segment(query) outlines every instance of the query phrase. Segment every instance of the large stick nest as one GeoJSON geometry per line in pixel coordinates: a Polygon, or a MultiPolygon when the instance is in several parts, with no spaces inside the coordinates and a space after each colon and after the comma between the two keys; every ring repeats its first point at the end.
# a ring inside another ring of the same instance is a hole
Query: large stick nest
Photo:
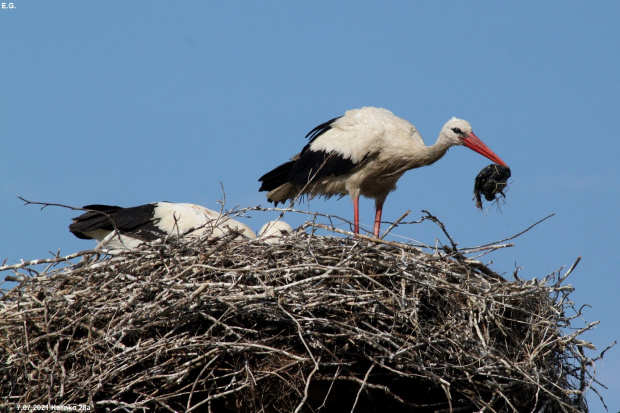
{"type": "Polygon", "coordinates": [[[583,347],[592,347],[578,336],[593,326],[570,328],[578,314],[568,296],[573,288],[561,285],[560,271],[541,280],[508,282],[477,262],[441,252],[426,253],[407,244],[374,242],[366,239],[318,236],[300,231],[273,245],[257,241],[223,239],[157,243],[111,257],[99,257],[92,251],[80,253],[83,261],[60,268],[55,264],[36,274],[33,261],[10,267],[21,284],[0,299],[0,400],[5,407],[20,404],[87,405],[98,410],[130,412],[156,411],[271,412],[462,412],[587,411],[585,396],[593,381],[593,360],[584,356],[583,347]]]}

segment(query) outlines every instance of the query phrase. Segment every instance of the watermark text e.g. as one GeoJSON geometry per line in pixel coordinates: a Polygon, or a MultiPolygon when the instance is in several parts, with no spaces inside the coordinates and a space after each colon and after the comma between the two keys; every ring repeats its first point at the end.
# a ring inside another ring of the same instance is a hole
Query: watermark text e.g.
{"type": "Polygon", "coordinates": [[[10,2],[11,3],[4,3],[4,2],[0,4],[0,8],[4,10],[5,9],[15,9],[15,7],[14,3],[10,2]]]}

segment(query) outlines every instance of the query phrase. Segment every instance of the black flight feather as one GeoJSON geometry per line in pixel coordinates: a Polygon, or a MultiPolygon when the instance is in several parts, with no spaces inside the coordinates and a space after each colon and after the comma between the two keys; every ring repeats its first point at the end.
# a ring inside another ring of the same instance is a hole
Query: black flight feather
{"type": "Polygon", "coordinates": [[[90,239],[87,233],[98,230],[110,231],[119,230],[121,234],[131,234],[132,237],[150,241],[158,238],[164,233],[160,229],[156,227],[158,220],[153,219],[156,203],[153,203],[134,207],[124,208],[118,206],[100,205],[88,205],[83,208],[89,211],[73,219],[73,223],[69,225],[69,230],[77,237],[81,239],[90,239]]]}
{"type": "Polygon", "coordinates": [[[294,184],[303,185],[309,182],[315,182],[321,178],[328,176],[339,176],[345,174],[351,170],[355,165],[351,160],[336,152],[315,151],[309,149],[301,153],[298,161],[293,166],[286,180],[294,184]]]}
{"type": "Polygon", "coordinates": [[[292,160],[280,165],[271,171],[265,174],[259,178],[259,182],[262,182],[261,186],[259,191],[270,191],[277,188],[282,185],[288,182],[287,179],[293,167],[297,160],[292,160]]]}
{"type": "Polygon", "coordinates": [[[314,151],[310,149],[310,145],[320,136],[331,129],[334,122],[341,118],[336,117],[315,127],[306,136],[310,141],[304,147],[299,155],[295,157],[290,161],[280,165],[271,171],[262,176],[259,180],[262,184],[259,191],[270,191],[279,187],[287,183],[291,183],[297,185],[304,185],[309,182],[313,182],[325,176],[337,176],[342,175],[350,171],[355,165],[351,160],[336,152],[314,151]]]}
{"type": "Polygon", "coordinates": [[[311,144],[314,140],[325,132],[331,129],[333,123],[337,120],[341,118],[343,116],[340,116],[332,119],[317,126],[309,132],[306,136],[306,138],[310,139],[311,144]]]}

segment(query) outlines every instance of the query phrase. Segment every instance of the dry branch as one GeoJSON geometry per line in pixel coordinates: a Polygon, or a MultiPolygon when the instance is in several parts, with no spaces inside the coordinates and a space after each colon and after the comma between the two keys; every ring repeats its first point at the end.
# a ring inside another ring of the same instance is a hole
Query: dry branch
{"type": "Polygon", "coordinates": [[[312,235],[299,231],[278,244],[268,245],[259,241],[199,240],[193,243],[171,239],[112,257],[99,258],[95,250],[58,258],[39,274],[29,268],[42,260],[2,267],[22,283],[0,300],[0,408],[23,404],[86,405],[109,412],[142,412],[148,410],[234,412],[362,412],[381,411],[458,412],[587,411],[585,392],[594,388],[594,362],[582,350],[593,346],[579,337],[596,323],[572,327],[579,312],[568,297],[573,288],[561,285],[576,264],[562,276],[559,271],[540,280],[508,282],[461,252],[427,254],[407,244],[368,239],[316,236],[316,225],[309,224],[312,235]],[[82,256],[81,263],[58,267],[59,263],[82,256]]]}

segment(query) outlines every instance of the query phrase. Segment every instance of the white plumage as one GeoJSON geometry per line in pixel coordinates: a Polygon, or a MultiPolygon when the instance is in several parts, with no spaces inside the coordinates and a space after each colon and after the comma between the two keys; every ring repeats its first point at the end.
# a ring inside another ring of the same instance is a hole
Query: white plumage
{"type": "Polygon", "coordinates": [[[359,234],[359,195],[374,199],[376,207],[374,236],[379,238],[382,209],[387,195],[396,188],[396,182],[408,170],[432,164],[443,156],[451,146],[463,145],[502,165],[506,164],[477,138],[468,122],[454,117],[444,125],[435,144],[427,147],[417,129],[409,122],[382,108],[365,107],[360,109],[347,111],[343,117],[333,119],[318,126],[307,135],[311,140],[298,155],[261,177],[261,191],[268,191],[268,200],[277,203],[295,199],[300,195],[317,196],[350,195],[354,204],[354,231],[359,234]]]}
{"type": "Polygon", "coordinates": [[[292,227],[287,223],[280,220],[274,221],[269,221],[260,229],[259,233],[258,238],[266,243],[272,244],[280,242],[281,238],[282,238],[289,234],[293,231],[292,227]]]}

